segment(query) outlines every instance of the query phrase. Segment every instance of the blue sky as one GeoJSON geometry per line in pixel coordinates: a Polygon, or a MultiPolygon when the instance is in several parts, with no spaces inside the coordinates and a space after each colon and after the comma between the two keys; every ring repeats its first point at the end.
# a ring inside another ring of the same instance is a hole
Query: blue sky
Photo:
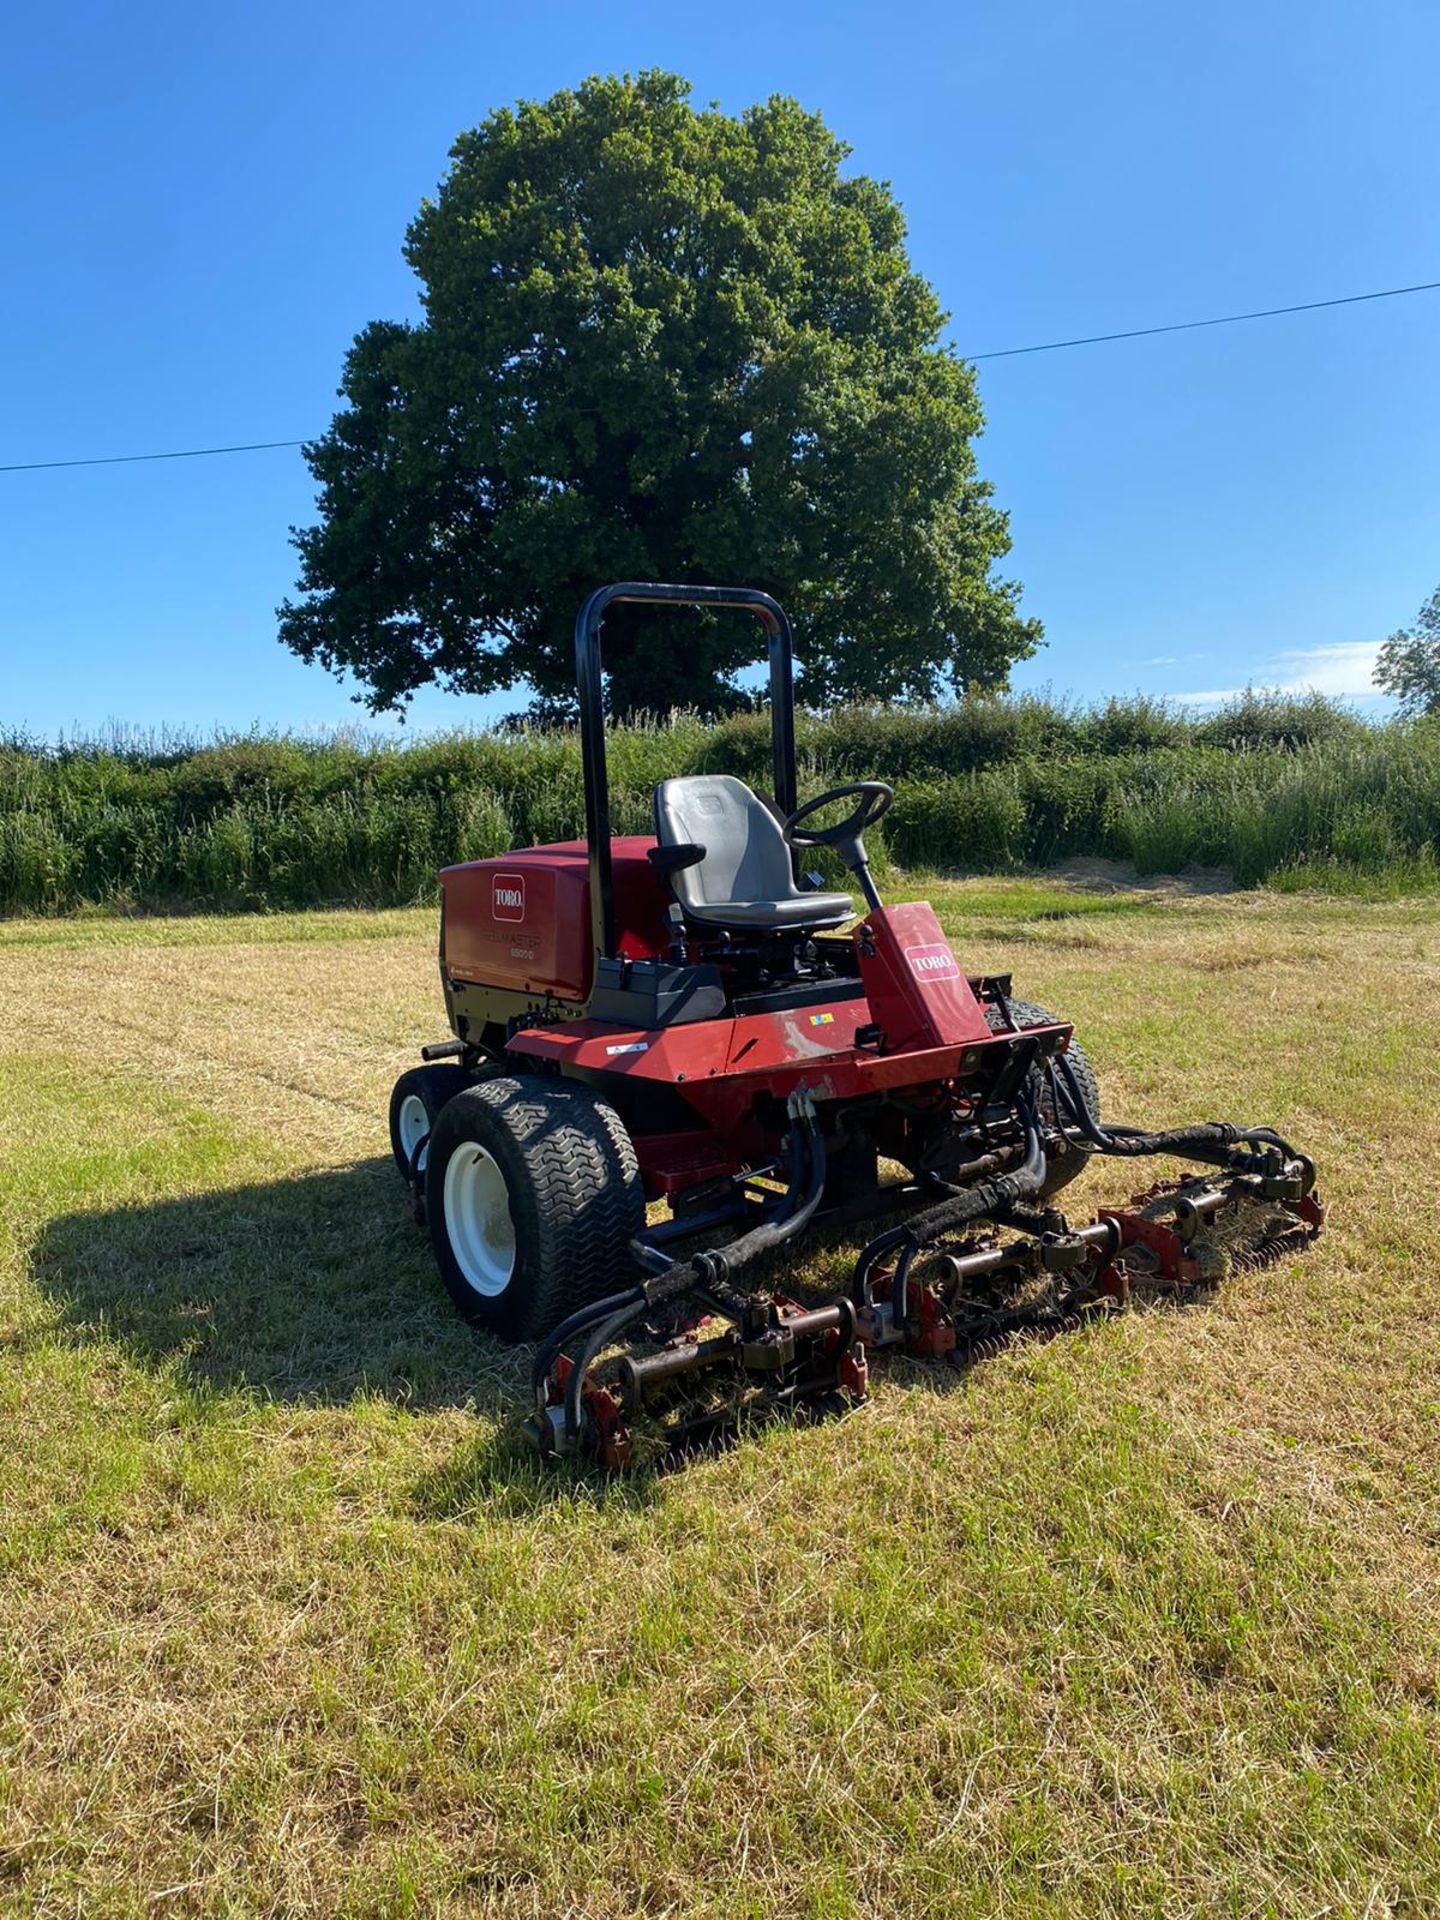
{"type": "MultiPolygon", "coordinates": [[[[1201,9],[1119,0],[990,4],[578,4],[253,0],[242,8],[61,3],[10,12],[0,84],[6,269],[0,293],[1,463],[284,438],[324,428],[347,342],[368,319],[414,312],[414,284],[398,253],[406,222],[443,172],[451,139],[497,104],[550,92],[591,72],[670,66],[730,110],[781,90],[824,112],[862,170],[889,180],[907,211],[913,257],[951,310],[953,340],[971,352],[1440,279],[1440,149],[1434,136],[1440,13],[1431,0],[1216,0],[1201,9]]],[[[1217,694],[1253,681],[1363,694],[1376,641],[1409,619],[1440,580],[1440,293],[1285,319],[982,364],[983,466],[1013,519],[1010,567],[1050,642],[1016,682],[1071,693],[1217,694]]],[[[310,518],[311,485],[296,451],[151,465],[0,475],[0,727],[321,727],[365,721],[344,687],[280,649],[272,611],[294,580],[287,526],[310,518]]],[[[478,722],[487,705],[427,691],[411,713],[421,728],[478,722]]]]}

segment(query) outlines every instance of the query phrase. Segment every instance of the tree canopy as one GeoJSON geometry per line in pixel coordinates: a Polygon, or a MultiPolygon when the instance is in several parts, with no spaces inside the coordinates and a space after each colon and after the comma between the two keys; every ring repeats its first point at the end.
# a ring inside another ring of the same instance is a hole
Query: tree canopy
{"type": "Polygon", "coordinates": [[[1402,712],[1440,714],[1440,588],[1436,589],[1420,610],[1413,628],[1397,630],[1380,648],[1374,675],[1375,683],[1400,699],[1402,712]]]}
{"type": "MultiPolygon", "coordinates": [[[[425,682],[482,694],[528,680],[541,711],[564,712],[573,694],[573,616],[591,586],[619,577],[759,585],[779,595],[796,620],[805,700],[922,698],[1004,684],[1009,667],[1039,644],[1040,625],[1018,614],[1018,586],[992,575],[1010,540],[970,444],[983,426],[972,369],[941,341],[946,315],[907,257],[902,212],[885,184],[841,172],[848,151],[818,116],[779,96],[736,116],[692,107],[682,78],[654,71],[635,78],[596,78],[544,101],[498,111],[455,143],[449,174],[409,227],[404,254],[423,285],[423,317],[414,324],[377,320],[358,335],[344,363],[341,412],[305,455],[319,488],[319,524],[293,533],[302,563],[297,597],[279,609],[282,640],[303,658],[360,678],[372,709],[401,708],[425,682]]],[[[616,712],[735,706],[734,673],[756,656],[756,633],[743,617],[615,608],[605,624],[606,665],[616,712]]]]}

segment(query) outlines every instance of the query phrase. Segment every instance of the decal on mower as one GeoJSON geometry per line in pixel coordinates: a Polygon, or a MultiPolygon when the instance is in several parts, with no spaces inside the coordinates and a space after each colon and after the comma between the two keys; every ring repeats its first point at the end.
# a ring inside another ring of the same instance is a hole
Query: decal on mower
{"type": "Polygon", "coordinates": [[[836,1016],[831,1012],[822,1012],[809,1015],[809,1025],[814,1026],[820,1026],[834,1024],[836,1016]]]}
{"type": "Polygon", "coordinates": [[[647,1051],[650,1045],[650,1041],[638,1041],[606,1046],[606,1056],[611,1056],[641,1053],[647,1051]]]}
{"type": "Polygon", "coordinates": [[[904,955],[913,972],[922,979],[935,980],[958,978],[960,970],[953,954],[946,944],[929,944],[904,949],[904,955]]]}
{"type": "Polygon", "coordinates": [[[525,918],[525,882],[523,874],[511,874],[497,873],[492,878],[492,915],[497,920],[519,921],[525,918]]]}

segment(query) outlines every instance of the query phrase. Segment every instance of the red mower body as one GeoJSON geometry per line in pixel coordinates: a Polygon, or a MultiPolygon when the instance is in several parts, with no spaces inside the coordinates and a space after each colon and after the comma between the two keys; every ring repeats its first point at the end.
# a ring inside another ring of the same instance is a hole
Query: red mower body
{"type": "Polygon", "coordinates": [[[586,837],[445,868],[439,962],[453,1040],[430,1045],[391,1091],[391,1146],[454,1302],[468,1319],[510,1340],[533,1340],[531,1433],[544,1455],[587,1453],[609,1471],[632,1463],[635,1431],[670,1450],[703,1443],[725,1418],[863,1400],[871,1354],[892,1347],[962,1365],[1020,1334],[1048,1335],[1124,1303],[1134,1284],[1194,1291],[1240,1260],[1265,1263],[1309,1241],[1324,1223],[1312,1163],[1272,1129],[1209,1123],[1155,1133],[1103,1125],[1095,1072],[1069,1024],[1012,995],[1009,976],[966,975],[928,903],[883,904],[862,840],[896,797],[885,781],[857,781],[798,799],[791,636],[782,608],[759,589],[624,582],[595,589],[576,618],[577,687],[586,837]],[[654,789],[656,835],[611,835],[599,628],[615,602],[751,613],[767,634],[772,725],[771,794],[716,771],[665,778],[654,789]],[[734,1281],[820,1220],[877,1221],[893,1220],[860,1248],[848,1292],[820,1301],[734,1281]],[[1077,1228],[1053,1204],[1093,1154],[1188,1157],[1199,1168],[1077,1228]],[[848,872],[853,893],[827,892],[800,856],[815,847],[848,872]]]}
{"type": "MultiPolygon", "coordinates": [[[[772,1152],[788,1095],[804,1091],[821,1107],[880,1105],[895,1094],[949,1108],[983,1101],[1012,1052],[1012,1036],[992,1027],[978,994],[983,983],[966,978],[929,904],[909,903],[871,909],[848,933],[829,936],[830,950],[850,949],[846,977],[783,1006],[652,1027],[596,1017],[586,1009],[595,975],[587,849],[578,841],[534,848],[444,869],[441,968],[454,1031],[467,1042],[482,1037],[491,1051],[589,1083],[613,1101],[631,1129],[647,1189],[653,1197],[736,1172],[772,1152]]],[[[629,835],[611,840],[617,949],[627,961],[663,962],[674,934],[666,921],[667,891],[648,858],[654,839],[629,835]]],[[[1027,1034],[1046,1053],[1064,1048],[1071,1029],[1060,1024],[1027,1034]]]]}

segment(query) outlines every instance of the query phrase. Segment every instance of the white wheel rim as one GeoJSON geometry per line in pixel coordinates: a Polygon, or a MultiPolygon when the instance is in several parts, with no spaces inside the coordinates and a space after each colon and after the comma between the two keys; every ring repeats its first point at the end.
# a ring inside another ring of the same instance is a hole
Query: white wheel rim
{"type": "Polygon", "coordinates": [[[454,1150],[445,1169],[443,1193],[444,1220],[450,1246],[464,1279],[478,1295],[494,1298],[509,1284],[515,1265],[515,1233],[503,1174],[494,1159],[478,1144],[465,1140],[454,1150]]]}
{"type": "Polygon", "coordinates": [[[415,1158],[416,1146],[427,1137],[430,1131],[430,1120],[424,1104],[417,1094],[406,1095],[400,1106],[397,1121],[397,1131],[400,1143],[408,1161],[421,1172],[425,1166],[428,1149],[422,1148],[417,1165],[415,1158]]]}

